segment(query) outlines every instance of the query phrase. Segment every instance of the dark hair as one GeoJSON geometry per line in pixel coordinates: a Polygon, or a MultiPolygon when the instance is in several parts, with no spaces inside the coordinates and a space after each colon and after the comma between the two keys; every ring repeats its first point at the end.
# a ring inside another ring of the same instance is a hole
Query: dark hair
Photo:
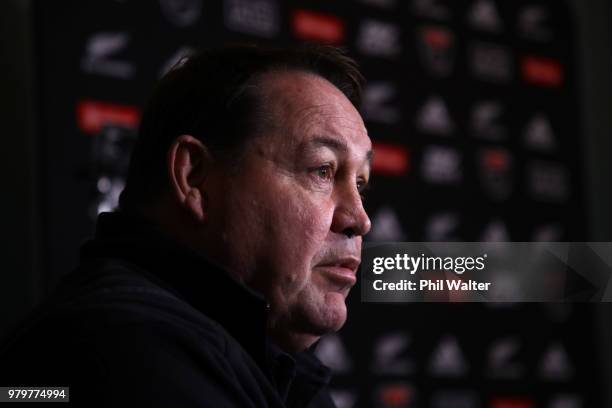
{"type": "Polygon", "coordinates": [[[253,86],[261,74],[274,71],[298,70],[313,73],[326,79],[340,90],[357,108],[360,102],[363,79],[355,62],[340,49],[328,46],[304,45],[290,49],[274,49],[251,45],[237,45],[205,51],[181,60],[158,82],[146,106],[141,120],[138,137],[132,154],[125,187],[120,199],[120,208],[124,210],[141,208],[155,199],[167,187],[166,156],[169,146],[180,135],[189,134],[201,140],[213,154],[230,156],[240,150],[260,121],[260,96],[253,86]]]}

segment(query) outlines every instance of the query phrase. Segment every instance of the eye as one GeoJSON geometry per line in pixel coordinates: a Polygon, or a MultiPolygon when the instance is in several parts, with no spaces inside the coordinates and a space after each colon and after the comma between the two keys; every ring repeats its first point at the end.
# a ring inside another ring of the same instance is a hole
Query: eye
{"type": "Polygon", "coordinates": [[[325,181],[331,181],[333,178],[333,169],[331,165],[326,164],[315,169],[316,175],[321,179],[325,181]]]}
{"type": "Polygon", "coordinates": [[[357,183],[357,188],[360,194],[360,196],[363,202],[365,199],[365,194],[369,188],[370,185],[369,184],[367,181],[362,179],[358,179],[356,185],[357,183]]]}

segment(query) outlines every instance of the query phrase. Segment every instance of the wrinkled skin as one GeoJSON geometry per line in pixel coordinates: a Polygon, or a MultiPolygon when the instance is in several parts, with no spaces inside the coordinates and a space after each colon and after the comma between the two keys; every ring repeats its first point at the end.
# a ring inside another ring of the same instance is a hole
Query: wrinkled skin
{"type": "Polygon", "coordinates": [[[205,221],[201,241],[214,259],[228,269],[235,278],[264,295],[270,304],[269,332],[278,344],[287,351],[299,351],[309,346],[323,334],[338,330],[345,322],[347,313],[345,299],[355,282],[363,235],[370,230],[370,221],[363,208],[360,190],[368,181],[372,145],[360,115],[344,95],[328,81],[313,74],[296,71],[266,73],[258,83],[265,102],[267,120],[257,136],[247,142],[247,149],[237,171],[213,172],[202,185],[202,216],[205,221]]]}

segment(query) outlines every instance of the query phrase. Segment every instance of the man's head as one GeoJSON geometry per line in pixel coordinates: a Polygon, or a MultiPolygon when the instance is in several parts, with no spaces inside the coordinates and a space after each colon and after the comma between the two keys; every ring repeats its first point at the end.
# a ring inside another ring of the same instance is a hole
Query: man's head
{"type": "Polygon", "coordinates": [[[285,350],[299,350],[307,347],[323,334],[340,328],[346,319],[345,299],[352,284],[360,258],[361,240],[371,227],[362,205],[360,191],[368,181],[371,144],[363,123],[355,107],[359,100],[361,77],[351,60],[332,48],[308,48],[291,51],[264,50],[252,47],[238,47],[199,55],[188,60],[162,80],[145,113],[122,201],[122,208],[151,215],[173,235],[225,268],[236,279],[263,294],[271,304],[269,326],[271,335],[285,350]]]}

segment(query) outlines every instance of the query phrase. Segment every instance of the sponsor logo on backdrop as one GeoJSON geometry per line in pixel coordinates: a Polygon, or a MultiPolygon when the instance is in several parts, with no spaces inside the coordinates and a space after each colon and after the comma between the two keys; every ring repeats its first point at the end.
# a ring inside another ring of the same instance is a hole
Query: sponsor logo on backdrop
{"type": "Polygon", "coordinates": [[[554,342],[543,352],[538,368],[538,374],[542,379],[550,381],[568,381],[573,375],[573,368],[568,354],[564,346],[558,342],[554,342]]]}
{"type": "Polygon", "coordinates": [[[372,371],[377,375],[407,375],[415,372],[415,364],[406,356],[408,348],[410,344],[410,339],[407,334],[399,332],[400,333],[391,333],[380,336],[377,340],[374,346],[374,355],[371,367],[372,371]]]}
{"type": "Polygon", "coordinates": [[[103,212],[109,212],[115,210],[119,202],[119,197],[125,186],[125,180],[121,177],[114,177],[100,176],[96,182],[96,188],[97,192],[96,197],[90,204],[89,214],[91,219],[95,219],[97,215],[103,212]]]}
{"type": "Polygon", "coordinates": [[[438,96],[431,96],[419,110],[416,115],[416,125],[417,129],[423,132],[438,135],[449,135],[453,133],[455,129],[455,125],[452,120],[446,104],[442,98],[438,96]]]}
{"type": "Polygon", "coordinates": [[[422,177],[426,182],[434,184],[456,184],[462,181],[463,174],[461,156],[457,150],[449,147],[441,146],[428,146],[424,151],[422,159],[422,177]]]}
{"type": "Polygon", "coordinates": [[[520,341],[516,337],[496,339],[491,346],[488,354],[487,363],[487,373],[490,378],[498,379],[517,380],[524,374],[524,366],[517,360],[521,347],[520,341]]]}
{"type": "Polygon", "coordinates": [[[494,397],[491,401],[489,407],[492,408],[536,408],[535,401],[526,398],[520,397],[494,397]]]}
{"type": "Polygon", "coordinates": [[[332,388],[330,391],[330,398],[334,401],[336,408],[350,408],[354,407],[357,400],[357,396],[356,392],[349,390],[332,388]]]}
{"type": "Polygon", "coordinates": [[[393,383],[381,385],[377,388],[375,396],[375,406],[379,408],[410,408],[415,407],[416,401],[416,390],[411,384],[403,382],[396,382],[398,383],[393,383]]]}
{"type": "Polygon", "coordinates": [[[379,7],[389,9],[395,8],[397,5],[397,0],[361,0],[362,3],[365,4],[379,7]]]}
{"type": "Polygon", "coordinates": [[[559,60],[535,56],[524,56],[521,60],[521,71],[523,79],[525,82],[535,86],[550,88],[558,88],[562,87],[565,78],[564,69],[559,60]]]}
{"type": "Polygon", "coordinates": [[[561,395],[556,395],[551,398],[550,402],[547,406],[547,408],[584,408],[587,406],[583,404],[583,401],[581,397],[577,395],[567,394],[563,394],[561,395]]]}
{"type": "Polygon", "coordinates": [[[539,201],[554,202],[563,202],[568,198],[570,189],[568,175],[565,167],[561,165],[554,163],[538,161],[534,161],[527,167],[528,187],[533,198],[539,201]]]}
{"type": "Polygon", "coordinates": [[[186,27],[194,25],[200,19],[202,12],[202,0],[160,0],[160,8],[163,15],[173,24],[179,27],[186,27]]]}
{"type": "Polygon", "coordinates": [[[499,45],[487,43],[476,42],[471,45],[469,49],[469,55],[471,70],[474,77],[480,80],[499,84],[509,82],[513,76],[513,66],[511,54],[507,48],[499,45]]]}
{"type": "Polygon", "coordinates": [[[103,174],[109,176],[118,176],[123,177],[127,172],[129,164],[129,155],[136,137],[136,133],[134,128],[128,128],[106,123],[99,132],[95,134],[91,143],[91,147],[89,161],[93,173],[98,174],[103,174]]]}
{"type": "Polygon", "coordinates": [[[426,70],[432,75],[442,77],[446,77],[452,74],[454,68],[455,58],[455,41],[454,34],[446,28],[439,26],[423,26],[418,31],[418,38],[417,45],[420,57],[426,70]]]}
{"type": "Polygon", "coordinates": [[[359,27],[356,39],[356,48],[364,55],[376,57],[398,57],[401,53],[401,32],[399,26],[395,24],[372,19],[368,19],[362,21],[359,27]]]}
{"type": "Polygon", "coordinates": [[[509,233],[505,223],[500,219],[495,218],[485,225],[483,229],[480,237],[480,241],[485,242],[506,242],[511,241],[509,233]]]}
{"type": "Polygon", "coordinates": [[[456,338],[450,335],[442,338],[437,345],[433,352],[429,365],[429,371],[433,376],[440,377],[461,377],[466,375],[469,369],[468,363],[462,351],[456,338]]]}
{"type": "Polygon", "coordinates": [[[86,43],[85,55],[82,57],[80,65],[82,70],[87,73],[111,77],[121,79],[130,79],[134,77],[135,67],[131,62],[119,60],[117,55],[126,50],[128,44],[130,40],[130,34],[126,32],[99,32],[90,36],[86,43]]]}
{"type": "Polygon", "coordinates": [[[82,100],[77,103],[76,107],[77,125],[81,132],[92,135],[99,133],[105,126],[115,126],[133,129],[137,128],[140,117],[140,113],[139,109],[133,106],[90,100],[82,100]]]}
{"type": "Polygon", "coordinates": [[[322,337],[317,346],[316,351],[316,355],[324,364],[330,368],[337,374],[344,374],[348,373],[352,370],[354,365],[344,345],[341,337],[335,333],[327,336],[322,337]]]}
{"type": "Polygon", "coordinates": [[[556,145],[554,132],[551,124],[547,116],[541,113],[538,113],[528,122],[525,128],[523,136],[524,136],[524,142],[526,146],[534,150],[545,151],[551,151],[555,149],[556,145]]]}
{"type": "Polygon", "coordinates": [[[550,42],[553,38],[553,32],[550,26],[545,24],[550,20],[550,13],[548,9],[541,5],[532,4],[522,8],[518,13],[518,18],[517,29],[518,35],[524,38],[540,42],[550,42]]]}
{"type": "Polygon", "coordinates": [[[423,17],[427,17],[440,20],[448,20],[451,16],[450,8],[445,4],[445,0],[412,0],[412,9],[415,14],[423,17]]]}
{"type": "Polygon", "coordinates": [[[557,223],[553,223],[535,227],[533,232],[532,241],[539,242],[556,242],[563,241],[563,228],[561,224],[557,223]]]}
{"type": "Polygon", "coordinates": [[[332,44],[339,44],[343,42],[345,37],[345,24],[340,18],[334,15],[302,9],[298,9],[293,12],[292,17],[292,27],[295,37],[302,40],[310,40],[332,44]]]}
{"type": "Polygon", "coordinates": [[[432,394],[431,401],[431,408],[481,408],[482,406],[476,393],[472,391],[446,390],[442,391],[437,391],[432,394]]]}
{"type": "Polygon", "coordinates": [[[394,101],[398,94],[397,90],[397,86],[387,81],[369,81],[364,88],[361,107],[361,112],[365,120],[377,122],[391,125],[399,123],[400,118],[400,112],[399,108],[394,101]]]}
{"type": "Polygon", "coordinates": [[[470,129],[473,136],[484,139],[498,141],[506,139],[509,130],[499,122],[504,112],[504,107],[500,102],[494,101],[484,101],[475,105],[470,116],[470,129]]]}
{"type": "Polygon", "coordinates": [[[159,72],[159,77],[163,76],[176,66],[178,67],[185,63],[187,58],[194,54],[196,50],[189,46],[183,46],[170,56],[162,66],[159,72]]]}
{"type": "Polygon", "coordinates": [[[511,156],[506,149],[500,148],[486,148],[479,151],[479,173],[481,184],[486,195],[493,200],[502,201],[507,199],[511,196],[513,189],[514,178],[512,160],[511,156]]]}
{"type": "Polygon", "coordinates": [[[457,241],[460,239],[457,232],[460,222],[460,220],[457,214],[450,212],[445,212],[432,215],[427,222],[424,229],[425,240],[432,242],[436,241],[441,242],[457,241]]]}
{"type": "Polygon", "coordinates": [[[391,207],[383,206],[372,216],[372,225],[370,233],[368,235],[368,240],[384,242],[384,241],[391,242],[396,241],[398,242],[406,240],[407,237],[403,230],[401,223],[397,214],[391,207]]]}
{"type": "Polygon", "coordinates": [[[405,146],[378,142],[374,142],[373,145],[374,154],[372,162],[372,173],[387,176],[403,176],[407,174],[410,168],[410,152],[405,146]]]}
{"type": "Polygon", "coordinates": [[[95,181],[95,193],[91,196],[88,211],[90,217],[93,221],[99,213],[114,210],[118,204],[119,196],[125,185],[124,176],[127,172],[129,164],[129,153],[132,149],[133,143],[136,137],[134,128],[119,126],[106,122],[93,136],[90,146],[89,165],[89,171],[95,181]]]}
{"type": "Polygon", "coordinates": [[[257,36],[269,38],[277,36],[279,34],[281,27],[279,6],[275,0],[224,0],[224,19],[225,25],[229,30],[257,36]]]}
{"type": "Polygon", "coordinates": [[[471,26],[476,29],[485,31],[494,32],[496,33],[502,31],[503,27],[502,21],[496,6],[492,0],[477,0],[473,2],[472,6],[468,12],[468,21],[471,26]]]}

